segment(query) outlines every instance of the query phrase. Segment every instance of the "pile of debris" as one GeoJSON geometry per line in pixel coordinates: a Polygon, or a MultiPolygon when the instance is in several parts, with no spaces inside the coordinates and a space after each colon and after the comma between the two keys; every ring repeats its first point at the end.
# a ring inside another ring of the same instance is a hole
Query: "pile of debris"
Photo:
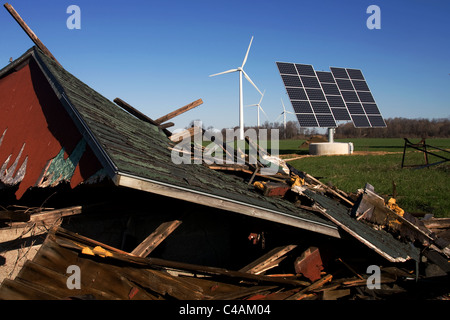
{"type": "MultiPolygon", "coordinates": [[[[291,171],[288,177],[278,173],[275,183],[260,176],[253,184],[255,192],[292,202],[297,206],[314,214],[324,216],[337,225],[347,236],[334,243],[327,239],[313,239],[296,231],[297,242],[273,247],[264,233],[249,233],[248,241],[262,248],[264,253],[257,259],[237,270],[188,263],[154,257],[151,253],[183,223],[179,220],[164,222],[132,251],[127,252],[60,227],[62,220],[81,213],[81,207],[75,207],[59,210],[28,211],[20,208],[0,212],[9,229],[24,224],[40,225],[50,229],[41,247],[32,260],[26,261],[14,279],[5,279],[0,288],[0,299],[69,299],[202,300],[322,300],[413,299],[449,299],[450,248],[449,243],[450,219],[435,219],[419,220],[398,207],[393,199],[386,201],[374,192],[373,187],[369,185],[355,195],[348,195],[340,190],[325,185],[310,175],[289,166],[291,171]],[[11,222],[11,217],[22,220],[27,222],[11,222]]],[[[291,240],[288,236],[277,240],[281,242],[291,240]]],[[[249,173],[247,180],[256,177],[249,173]]]]}

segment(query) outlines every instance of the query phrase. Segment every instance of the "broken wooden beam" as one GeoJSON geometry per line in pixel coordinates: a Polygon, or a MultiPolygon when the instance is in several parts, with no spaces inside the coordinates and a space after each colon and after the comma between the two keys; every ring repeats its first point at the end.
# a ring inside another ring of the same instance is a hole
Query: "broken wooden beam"
{"type": "Polygon", "coordinates": [[[24,222],[29,221],[30,217],[30,213],[18,211],[19,212],[8,210],[1,210],[0,213],[0,221],[15,222],[24,222]]]}
{"type": "Polygon", "coordinates": [[[113,101],[119,106],[129,113],[136,117],[137,118],[145,122],[149,123],[158,127],[162,129],[164,133],[168,136],[172,136],[172,133],[165,128],[167,127],[161,127],[159,123],[158,123],[141,112],[123,100],[119,98],[115,98],[113,101]]]}
{"type": "Polygon", "coordinates": [[[329,274],[318,280],[309,286],[301,290],[295,294],[286,299],[289,300],[300,300],[305,298],[308,294],[308,293],[321,287],[328,282],[332,280],[333,276],[329,274]]]}
{"type": "Polygon", "coordinates": [[[182,222],[178,220],[163,223],[152,233],[142,242],[131,252],[134,255],[142,257],[146,257],[165,239],[179,226],[182,222]]]}
{"type": "Polygon", "coordinates": [[[175,124],[172,122],[168,122],[160,125],[158,126],[162,129],[165,129],[171,127],[173,127],[175,124]]]}
{"type": "Polygon", "coordinates": [[[25,32],[41,51],[56,62],[57,64],[61,66],[60,64],[50,51],[41,41],[31,29],[25,22],[14,8],[10,4],[6,3],[5,2],[4,6],[6,9],[21,27],[25,32]]]}
{"type": "Polygon", "coordinates": [[[115,98],[113,101],[118,105],[128,112],[133,115],[137,118],[141,120],[157,126],[159,126],[159,124],[132,106],[126,102],[119,98],[115,98]]]}
{"type": "Polygon", "coordinates": [[[348,204],[348,205],[352,206],[355,204],[341,194],[325,184],[320,181],[314,177],[307,173],[305,173],[305,177],[309,179],[315,183],[320,185],[322,187],[327,191],[331,193],[339,198],[348,204]]]}
{"type": "Polygon", "coordinates": [[[202,98],[197,100],[176,110],[170,113],[155,120],[155,122],[158,126],[159,125],[175,117],[192,109],[202,104],[203,104],[202,98]]]}
{"type": "Polygon", "coordinates": [[[284,258],[283,256],[297,247],[297,245],[288,245],[286,246],[281,246],[273,249],[258,259],[244,267],[238,271],[243,272],[254,274],[260,274],[278,265],[284,258]]]}
{"type": "Polygon", "coordinates": [[[431,230],[432,229],[449,229],[450,227],[450,218],[430,218],[432,219],[425,220],[421,220],[426,227],[431,230]]]}
{"type": "Polygon", "coordinates": [[[41,221],[43,222],[47,221],[51,221],[68,216],[77,215],[82,213],[83,206],[74,206],[72,207],[52,210],[31,215],[30,220],[30,221],[35,222],[41,221]]]}
{"type": "Polygon", "coordinates": [[[189,143],[191,143],[192,137],[196,134],[201,134],[200,132],[200,128],[198,127],[193,127],[186,129],[176,133],[172,134],[169,138],[172,142],[178,143],[181,142],[185,142],[189,141],[189,143]]]}
{"type": "MultiPolygon", "coordinates": [[[[7,223],[9,227],[24,227],[30,224],[35,223],[38,225],[51,224],[55,222],[59,219],[70,216],[81,214],[83,210],[83,206],[74,206],[66,208],[58,209],[54,209],[46,211],[41,211],[33,214],[33,210],[26,211],[21,213],[25,217],[27,214],[28,219],[18,220],[20,219],[12,220],[12,219],[7,223]]],[[[1,217],[1,211],[0,213],[0,219],[1,217]]],[[[14,214],[18,214],[18,212],[14,214]]]]}
{"type": "Polygon", "coordinates": [[[307,278],[312,282],[316,281],[321,278],[321,273],[324,268],[323,263],[319,249],[320,248],[314,247],[310,247],[304,251],[300,257],[298,257],[294,263],[295,270],[297,274],[300,274],[307,278]]]}

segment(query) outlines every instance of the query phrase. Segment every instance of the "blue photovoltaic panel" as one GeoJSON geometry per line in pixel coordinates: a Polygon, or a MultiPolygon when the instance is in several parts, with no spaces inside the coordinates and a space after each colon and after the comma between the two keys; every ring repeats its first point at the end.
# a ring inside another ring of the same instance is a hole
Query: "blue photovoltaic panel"
{"type": "Polygon", "coordinates": [[[321,88],[320,84],[316,77],[306,76],[300,76],[300,78],[302,82],[303,83],[305,88],[321,88]]]}
{"type": "Polygon", "coordinates": [[[355,90],[360,91],[370,91],[368,87],[366,82],[361,80],[351,80],[352,84],[355,89],[355,90]]]}
{"type": "Polygon", "coordinates": [[[345,69],[343,68],[339,68],[331,67],[330,69],[335,79],[349,79],[349,77],[345,69]]]}
{"type": "Polygon", "coordinates": [[[295,66],[297,70],[298,74],[302,76],[303,75],[312,76],[316,77],[315,72],[312,66],[311,65],[299,64],[295,64],[295,66]]]}
{"type": "MultiPolygon", "coordinates": [[[[332,112],[333,115],[336,121],[347,121],[351,120],[349,113],[343,100],[338,85],[331,72],[317,71],[317,75],[321,84],[322,88],[332,112]]],[[[349,81],[347,80],[341,80],[344,81],[349,81]]]]}
{"type": "Polygon", "coordinates": [[[336,121],[352,121],[355,127],[385,127],[386,125],[364,77],[360,69],[330,67],[330,71],[315,71],[312,65],[295,63],[277,62],[280,74],[301,127],[337,127],[336,121]]]}
{"type": "Polygon", "coordinates": [[[347,108],[355,127],[387,127],[376,104],[361,70],[356,69],[331,67],[331,72],[334,77],[347,108]]]}
{"type": "Polygon", "coordinates": [[[323,83],[335,83],[335,81],[331,72],[317,71],[316,72],[317,76],[320,82],[323,83]]]}
{"type": "Polygon", "coordinates": [[[302,88],[298,88],[288,87],[287,89],[286,87],[289,96],[291,100],[307,100],[307,97],[304,89],[302,88]]]}
{"type": "Polygon", "coordinates": [[[286,87],[302,87],[301,81],[297,75],[291,75],[283,74],[282,77],[282,79],[286,87]]]}
{"type": "Polygon", "coordinates": [[[357,127],[363,128],[365,127],[369,127],[371,126],[367,117],[368,116],[362,115],[351,115],[352,120],[356,128],[357,127]]]}
{"type": "Polygon", "coordinates": [[[352,79],[365,80],[363,75],[361,71],[362,70],[355,69],[351,69],[347,68],[346,70],[348,75],[349,75],[350,79],[352,79]]]}
{"type": "Polygon", "coordinates": [[[298,75],[297,71],[294,64],[290,63],[285,63],[279,62],[281,63],[277,63],[277,64],[280,74],[287,74],[298,75]]]}
{"type": "Polygon", "coordinates": [[[312,114],[296,114],[298,120],[301,127],[319,127],[318,123],[315,116],[311,113],[312,114]]]}
{"type": "MultiPolygon", "coordinates": [[[[312,65],[289,63],[281,62],[277,62],[278,69],[286,89],[293,108],[301,127],[336,127],[337,125],[331,108],[328,103],[320,81],[317,76],[315,71],[312,65]]],[[[331,75],[327,75],[327,81],[334,83],[334,79],[331,75]]],[[[340,94],[336,86],[333,93],[340,94]]]]}

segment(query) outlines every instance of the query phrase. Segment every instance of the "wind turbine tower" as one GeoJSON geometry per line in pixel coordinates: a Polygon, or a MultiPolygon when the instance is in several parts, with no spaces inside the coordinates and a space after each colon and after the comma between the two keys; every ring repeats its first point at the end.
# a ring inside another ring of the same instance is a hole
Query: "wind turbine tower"
{"type": "Polygon", "coordinates": [[[262,111],[266,117],[268,119],[269,119],[267,115],[261,106],[262,101],[265,93],[265,91],[264,91],[259,102],[259,103],[247,106],[249,107],[256,106],[257,108],[257,126],[259,129],[260,125],[260,111],[262,111]]]}
{"type": "Polygon", "coordinates": [[[239,121],[240,125],[239,138],[240,140],[244,140],[244,122],[243,99],[243,90],[242,75],[255,87],[258,92],[262,95],[261,91],[258,88],[243,69],[247,61],[248,56],[253,39],[253,35],[252,37],[249,46],[243,61],[242,65],[239,67],[215,74],[209,76],[211,77],[228,73],[239,72],[239,121]]]}

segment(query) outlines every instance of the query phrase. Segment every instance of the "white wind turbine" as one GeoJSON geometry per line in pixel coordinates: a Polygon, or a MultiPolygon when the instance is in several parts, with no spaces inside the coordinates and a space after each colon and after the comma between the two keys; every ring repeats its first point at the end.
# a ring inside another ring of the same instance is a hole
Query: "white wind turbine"
{"type": "Polygon", "coordinates": [[[266,91],[264,91],[259,102],[259,103],[247,106],[249,107],[256,106],[257,108],[257,126],[259,129],[260,125],[260,111],[262,111],[266,117],[268,119],[269,119],[267,115],[261,106],[261,103],[263,99],[265,92],[266,91]]]}
{"type": "Polygon", "coordinates": [[[283,118],[284,125],[284,129],[286,129],[286,113],[291,113],[291,114],[293,113],[286,110],[282,99],[281,98],[281,102],[283,107],[283,112],[279,115],[275,121],[276,122],[282,115],[284,119],[283,118]]]}
{"type": "Polygon", "coordinates": [[[239,72],[239,119],[240,127],[239,136],[240,140],[244,140],[244,121],[243,100],[243,92],[242,79],[242,75],[244,75],[247,80],[256,88],[258,92],[262,95],[261,91],[258,88],[253,82],[243,69],[248,57],[248,56],[253,39],[253,35],[252,37],[249,46],[242,64],[241,66],[235,69],[231,69],[223,72],[211,75],[209,76],[211,77],[224,74],[235,72],[239,72]]]}

